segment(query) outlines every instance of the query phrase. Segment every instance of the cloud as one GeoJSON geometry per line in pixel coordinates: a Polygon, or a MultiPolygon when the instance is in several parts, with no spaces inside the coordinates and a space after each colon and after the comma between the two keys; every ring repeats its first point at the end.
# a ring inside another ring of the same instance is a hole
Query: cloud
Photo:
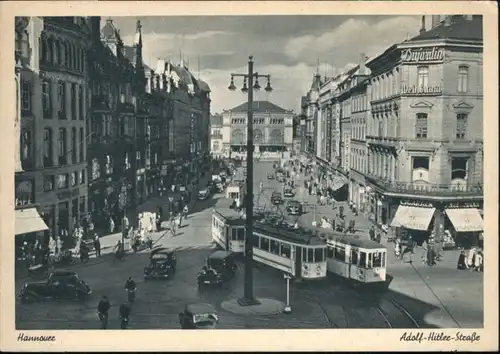
{"type": "Polygon", "coordinates": [[[284,52],[289,56],[294,59],[312,63],[317,59],[340,63],[342,65],[347,62],[348,58],[357,60],[361,52],[367,55],[373,55],[382,49],[406,39],[408,35],[412,36],[417,35],[420,27],[420,19],[415,16],[398,16],[384,19],[374,23],[370,23],[369,18],[364,19],[358,18],[350,18],[334,29],[317,35],[306,35],[289,39],[284,48],[284,52]]]}

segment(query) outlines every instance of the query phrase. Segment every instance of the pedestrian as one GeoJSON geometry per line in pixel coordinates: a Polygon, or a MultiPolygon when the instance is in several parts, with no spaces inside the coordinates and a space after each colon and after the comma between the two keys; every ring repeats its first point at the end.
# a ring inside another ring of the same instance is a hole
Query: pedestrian
{"type": "Polygon", "coordinates": [[[59,255],[61,252],[63,244],[63,241],[62,241],[60,236],[58,236],[56,240],[56,255],[59,255]]]}
{"type": "Polygon", "coordinates": [[[114,220],[113,220],[112,216],[109,216],[109,233],[112,234],[114,232],[115,226],[114,220]]]}
{"type": "Polygon", "coordinates": [[[376,238],[376,242],[380,244],[381,242],[381,236],[380,232],[377,232],[376,238]]]}
{"type": "Polygon", "coordinates": [[[457,265],[457,269],[462,270],[467,269],[466,260],[466,256],[464,251],[462,250],[459,255],[457,265]]]}
{"type": "Polygon", "coordinates": [[[101,255],[101,247],[100,240],[97,234],[98,233],[95,233],[93,243],[94,243],[94,247],[96,255],[96,257],[100,257],[101,255]]]}

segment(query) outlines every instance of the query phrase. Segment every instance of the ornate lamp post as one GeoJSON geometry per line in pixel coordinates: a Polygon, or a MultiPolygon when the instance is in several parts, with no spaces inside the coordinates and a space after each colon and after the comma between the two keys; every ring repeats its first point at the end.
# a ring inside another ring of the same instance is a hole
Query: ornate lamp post
{"type": "Polygon", "coordinates": [[[261,87],[258,81],[259,77],[267,78],[267,84],[264,91],[271,92],[272,90],[270,83],[270,75],[265,75],[253,72],[253,56],[250,55],[248,62],[248,74],[231,73],[231,80],[228,89],[232,91],[236,90],[234,83],[234,77],[243,77],[243,86],[241,91],[248,94],[248,108],[247,131],[247,174],[246,181],[247,191],[245,204],[246,208],[246,227],[245,250],[245,267],[244,296],[237,301],[242,306],[246,306],[258,304],[253,292],[253,274],[252,270],[253,254],[253,227],[252,223],[253,219],[253,131],[253,90],[259,90],[261,87]]]}

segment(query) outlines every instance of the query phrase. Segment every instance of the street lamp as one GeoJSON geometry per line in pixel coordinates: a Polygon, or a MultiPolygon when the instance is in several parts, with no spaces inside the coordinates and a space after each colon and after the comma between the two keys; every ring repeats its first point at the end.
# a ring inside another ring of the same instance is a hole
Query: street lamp
{"type": "Polygon", "coordinates": [[[289,313],[291,312],[290,299],[290,281],[291,277],[288,273],[284,273],[284,277],[286,280],[286,303],[284,309],[284,313],[289,313]]]}
{"type": "Polygon", "coordinates": [[[247,188],[246,201],[246,230],[245,247],[244,296],[237,301],[242,306],[256,305],[259,302],[254,298],[253,287],[253,227],[252,223],[253,219],[253,90],[257,90],[261,88],[258,82],[259,77],[267,79],[267,84],[265,88],[266,93],[272,91],[270,83],[270,75],[264,75],[253,72],[253,56],[249,56],[248,65],[248,74],[231,73],[231,80],[228,89],[232,91],[236,90],[234,83],[234,77],[243,77],[243,86],[241,91],[248,94],[247,133],[247,169],[246,184],[247,188]]]}

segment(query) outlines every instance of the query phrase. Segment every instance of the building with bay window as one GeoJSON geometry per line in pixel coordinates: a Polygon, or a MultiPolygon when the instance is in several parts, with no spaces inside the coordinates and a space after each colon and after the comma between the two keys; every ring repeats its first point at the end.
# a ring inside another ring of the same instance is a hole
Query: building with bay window
{"type": "Polygon", "coordinates": [[[30,193],[33,200],[38,206],[50,231],[46,231],[46,237],[60,235],[63,228],[70,234],[79,221],[81,215],[87,212],[86,139],[87,72],[86,57],[90,42],[90,27],[85,17],[45,17],[28,19],[31,32],[29,51],[30,65],[21,69],[20,98],[21,127],[20,132],[20,160],[23,171],[22,194],[30,193]]]}
{"type": "Polygon", "coordinates": [[[474,242],[474,237],[484,228],[480,212],[483,202],[483,80],[482,73],[483,41],[481,16],[432,16],[431,29],[425,29],[425,17],[422,18],[422,28],[416,37],[392,46],[380,55],[369,60],[366,64],[372,71],[367,93],[370,101],[366,130],[366,138],[368,146],[367,187],[369,191],[369,208],[378,224],[389,224],[412,233],[415,239],[425,239],[433,232],[437,241],[441,241],[444,230],[449,230],[460,243],[474,242]]]}

